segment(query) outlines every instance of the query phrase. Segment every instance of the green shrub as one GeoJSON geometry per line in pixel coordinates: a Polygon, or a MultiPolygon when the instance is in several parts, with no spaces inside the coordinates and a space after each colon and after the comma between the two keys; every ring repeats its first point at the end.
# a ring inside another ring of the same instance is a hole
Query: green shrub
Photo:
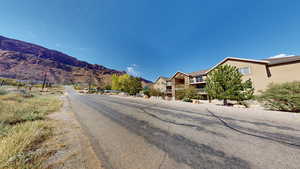
{"type": "Polygon", "coordinates": [[[150,97],[150,88],[147,86],[146,85],[143,89],[143,94],[149,97],[150,97]]]}
{"type": "Polygon", "coordinates": [[[190,98],[183,98],[182,101],[187,102],[192,102],[192,99],[190,98]]]}
{"type": "Polygon", "coordinates": [[[6,90],[0,89],[0,95],[6,95],[8,92],[6,90]]]}
{"type": "Polygon", "coordinates": [[[268,89],[262,92],[261,91],[261,95],[257,97],[258,101],[259,101],[264,104],[265,107],[270,109],[273,110],[285,111],[296,112],[300,112],[300,82],[287,82],[289,83],[277,84],[273,84],[269,85],[268,89]]]}
{"type": "Polygon", "coordinates": [[[149,92],[150,96],[163,96],[163,94],[160,90],[152,88],[150,88],[149,92]]]}
{"type": "Polygon", "coordinates": [[[176,92],[176,98],[177,100],[181,100],[191,102],[193,98],[194,99],[200,100],[202,97],[198,94],[197,89],[193,87],[190,87],[185,89],[177,91],[176,92]]]}
{"type": "Polygon", "coordinates": [[[106,86],[105,84],[104,90],[112,90],[112,89],[111,85],[107,84],[106,86]]]}

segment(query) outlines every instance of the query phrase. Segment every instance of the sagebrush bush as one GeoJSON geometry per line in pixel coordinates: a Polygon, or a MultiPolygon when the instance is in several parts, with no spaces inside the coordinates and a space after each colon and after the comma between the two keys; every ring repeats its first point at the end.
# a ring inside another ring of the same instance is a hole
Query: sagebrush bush
{"type": "Polygon", "coordinates": [[[269,85],[268,89],[262,92],[261,91],[261,95],[257,97],[258,101],[259,101],[264,104],[265,107],[270,109],[273,110],[285,111],[296,112],[300,112],[300,82],[286,82],[288,83],[278,84],[273,84],[269,85]]]}
{"type": "Polygon", "coordinates": [[[6,90],[0,89],[0,95],[6,95],[8,92],[6,90]]]}

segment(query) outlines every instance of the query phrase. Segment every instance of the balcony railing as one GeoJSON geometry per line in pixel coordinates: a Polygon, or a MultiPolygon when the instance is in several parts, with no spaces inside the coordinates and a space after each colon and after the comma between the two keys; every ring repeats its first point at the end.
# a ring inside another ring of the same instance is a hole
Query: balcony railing
{"type": "Polygon", "coordinates": [[[185,85],[175,85],[175,90],[181,90],[185,88],[185,85]]]}
{"type": "Polygon", "coordinates": [[[196,89],[198,93],[206,93],[205,89],[203,88],[198,89],[200,88],[196,89]]]}
{"type": "Polygon", "coordinates": [[[191,84],[196,83],[200,83],[205,82],[205,81],[202,76],[201,78],[199,77],[197,77],[195,78],[190,79],[190,82],[191,84]]]}
{"type": "Polygon", "coordinates": [[[166,93],[172,93],[172,89],[166,89],[166,93]]]}

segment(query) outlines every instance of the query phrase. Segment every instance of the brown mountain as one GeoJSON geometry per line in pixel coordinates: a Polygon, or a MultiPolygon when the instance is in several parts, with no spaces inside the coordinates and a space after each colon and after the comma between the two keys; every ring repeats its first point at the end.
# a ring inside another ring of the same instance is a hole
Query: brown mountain
{"type": "MultiPolygon", "coordinates": [[[[111,76],[112,74],[116,74],[120,75],[127,72],[110,69],[100,65],[87,63],[87,62],[78,60],[74,57],[70,56],[58,51],[52,50],[33,44],[21,41],[0,36],[0,77],[13,78],[21,80],[41,81],[45,73],[47,74],[47,78],[49,82],[56,83],[66,84],[77,83],[87,83],[91,78],[94,84],[100,85],[104,85],[110,82],[111,76]]],[[[144,84],[151,83],[150,81],[143,79],[142,80],[144,84]]]]}

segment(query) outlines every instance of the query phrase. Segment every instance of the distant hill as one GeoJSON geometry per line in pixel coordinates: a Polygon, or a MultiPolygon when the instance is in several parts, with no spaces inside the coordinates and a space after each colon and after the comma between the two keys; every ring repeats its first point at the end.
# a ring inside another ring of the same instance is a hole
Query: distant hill
{"type": "MultiPolygon", "coordinates": [[[[61,52],[49,49],[33,44],[18,40],[7,38],[0,35],[0,77],[12,78],[22,80],[28,80],[41,81],[45,72],[47,72],[47,78],[50,82],[55,83],[67,84],[78,83],[87,83],[91,77],[94,84],[100,85],[104,85],[110,82],[111,78],[111,75],[116,74],[121,75],[127,72],[107,68],[101,65],[93,64],[83,61],[78,60],[74,57],[67,55],[61,52]]],[[[145,79],[142,79],[143,85],[151,83],[152,82],[145,79]]]]}

